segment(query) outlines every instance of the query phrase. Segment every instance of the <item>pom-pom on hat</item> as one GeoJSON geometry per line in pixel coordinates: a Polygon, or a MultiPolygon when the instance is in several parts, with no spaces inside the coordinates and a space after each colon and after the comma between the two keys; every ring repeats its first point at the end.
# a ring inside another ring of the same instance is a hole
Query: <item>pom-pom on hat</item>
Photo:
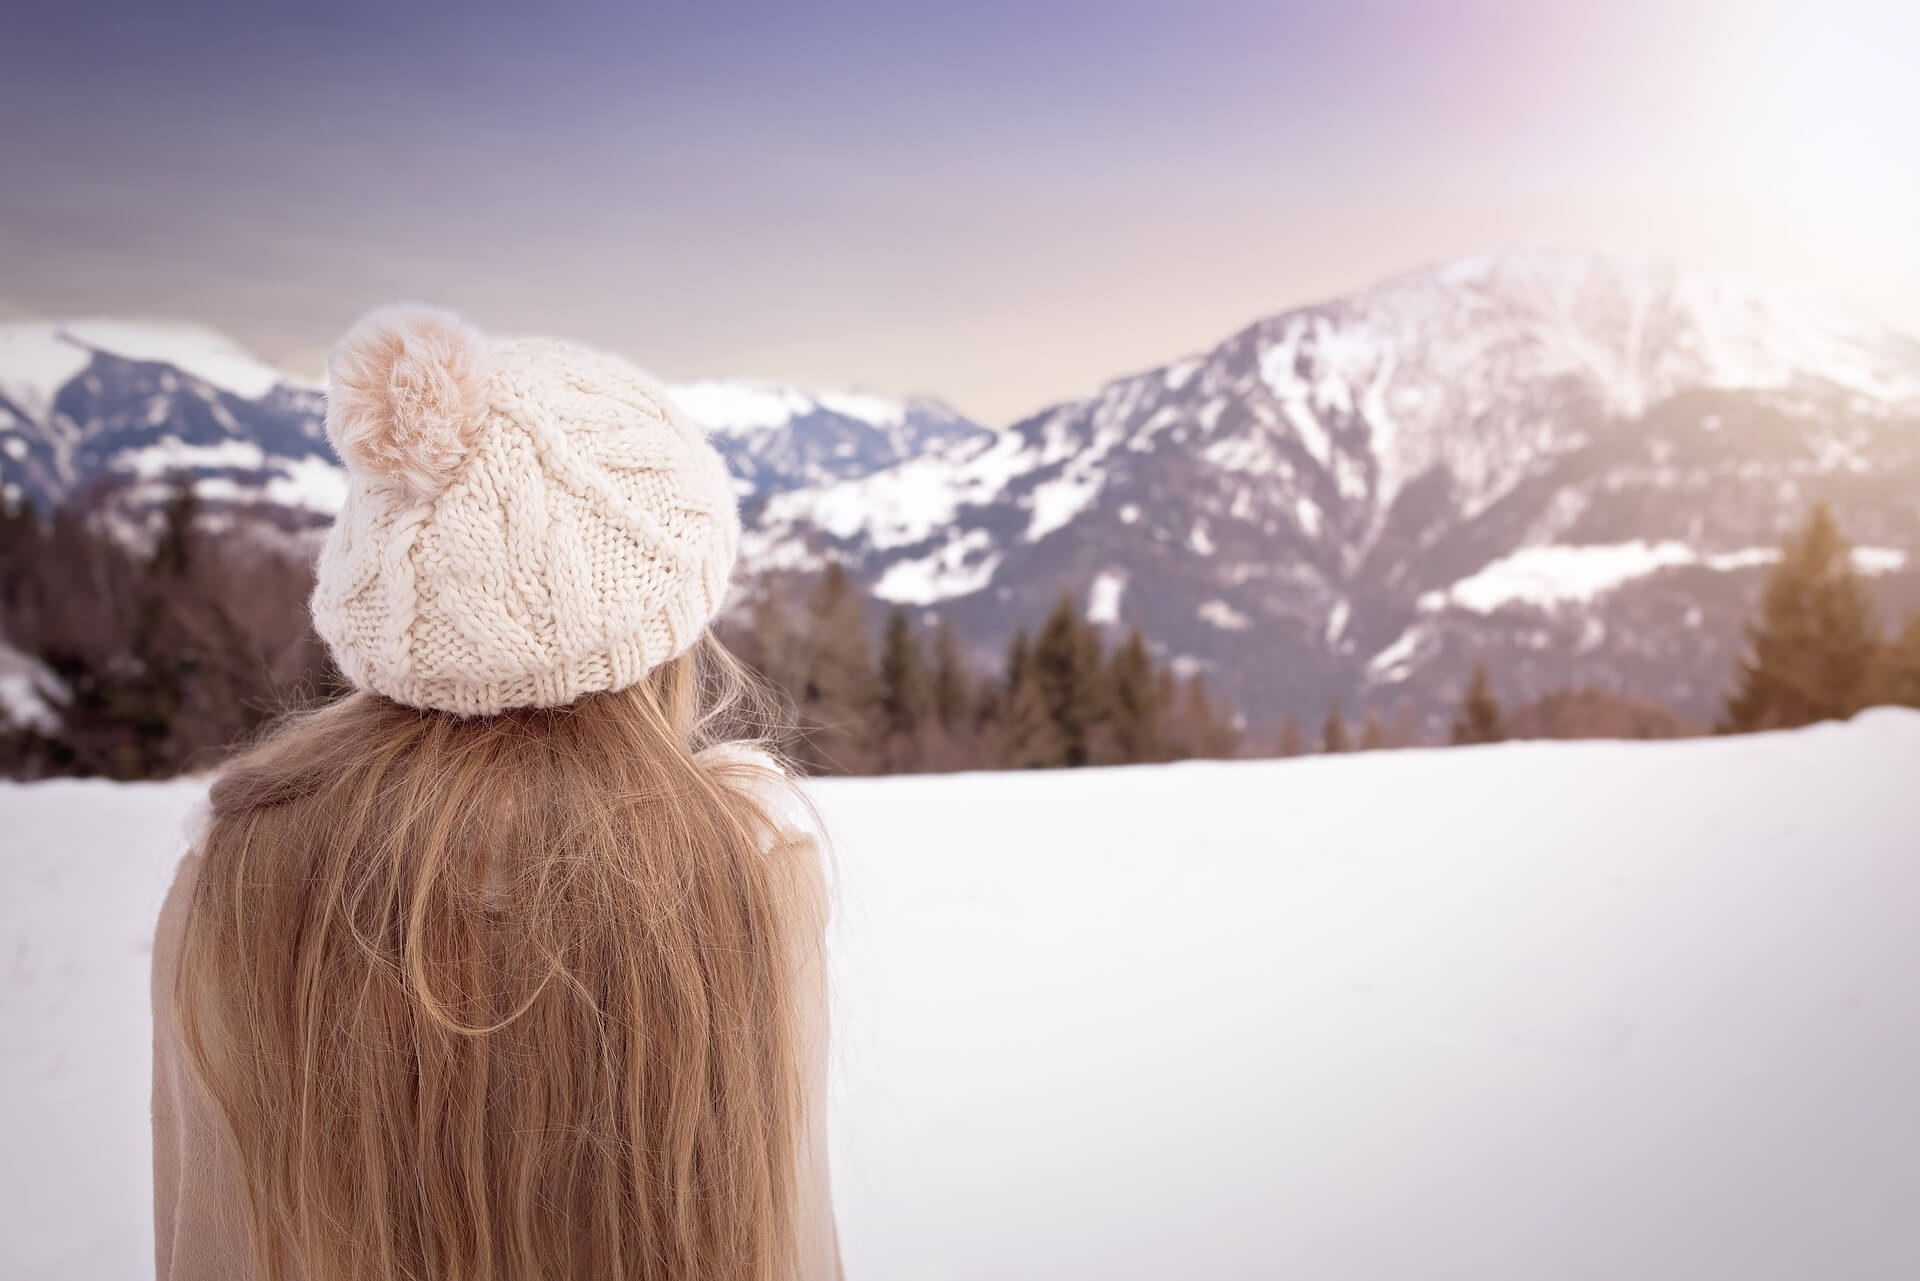
{"type": "Polygon", "coordinates": [[[375,310],[349,331],[330,356],[326,432],[348,469],[348,497],[321,550],[312,605],[315,624],[343,673],[356,685],[412,706],[469,715],[568,703],[589,692],[624,688],[691,646],[719,612],[740,540],[736,503],[724,462],[658,383],[619,358],[551,339],[489,340],[446,311],[403,305],[375,310]]]}

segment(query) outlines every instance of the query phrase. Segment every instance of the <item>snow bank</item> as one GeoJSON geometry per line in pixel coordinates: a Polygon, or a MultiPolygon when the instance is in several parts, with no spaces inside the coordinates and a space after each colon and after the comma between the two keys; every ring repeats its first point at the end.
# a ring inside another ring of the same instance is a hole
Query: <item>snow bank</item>
{"type": "MultiPolygon", "coordinates": [[[[850,1278],[1431,1277],[1850,1277],[1919,1275],[1920,1065],[1920,842],[1911,790],[1920,714],[1875,711],[1850,724],[1781,735],[1659,744],[1536,744],[1275,762],[821,783],[816,792],[837,839],[835,1186],[850,1278]]],[[[0,904],[8,961],[0,987],[0,1248],[8,1278],[122,1278],[147,1268],[146,995],[148,931],[198,787],[53,784],[0,789],[0,904]]]]}

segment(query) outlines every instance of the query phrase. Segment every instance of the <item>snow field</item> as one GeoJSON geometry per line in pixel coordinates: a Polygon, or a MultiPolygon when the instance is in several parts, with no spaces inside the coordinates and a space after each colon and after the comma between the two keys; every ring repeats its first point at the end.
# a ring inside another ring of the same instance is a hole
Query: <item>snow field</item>
{"type": "MultiPolygon", "coordinates": [[[[848,1275],[858,1278],[1441,1277],[1888,1277],[1920,1274],[1920,1104],[1920,809],[1911,792],[1920,714],[1882,711],[1799,733],[1655,744],[1533,744],[1286,761],[825,782],[813,788],[836,840],[834,1182],[848,1275]]],[[[0,1274],[22,1281],[132,1277],[149,1267],[146,973],[151,922],[202,790],[185,783],[0,786],[0,1027],[0,1274]]]]}

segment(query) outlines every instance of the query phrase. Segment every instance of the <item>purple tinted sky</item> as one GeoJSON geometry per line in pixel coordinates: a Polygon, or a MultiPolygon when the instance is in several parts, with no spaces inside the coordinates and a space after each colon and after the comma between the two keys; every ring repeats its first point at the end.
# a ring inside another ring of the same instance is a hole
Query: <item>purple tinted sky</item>
{"type": "Polygon", "coordinates": [[[12,312],[171,315],[206,321],[302,371],[317,370],[326,343],[365,306],[403,296],[450,303],[491,328],[558,331],[624,351],[669,377],[750,374],[889,391],[930,390],[993,422],[1213,342],[1244,321],[1439,257],[1511,244],[1650,251],[1706,271],[1815,285],[1920,333],[1920,95],[1911,64],[1920,24],[1904,3],[1797,6],[1724,0],[1566,4],[849,3],[828,5],[467,5],[458,17],[397,5],[163,5],[121,2],[10,9],[0,59],[5,165],[0,200],[0,297],[12,312]]]}

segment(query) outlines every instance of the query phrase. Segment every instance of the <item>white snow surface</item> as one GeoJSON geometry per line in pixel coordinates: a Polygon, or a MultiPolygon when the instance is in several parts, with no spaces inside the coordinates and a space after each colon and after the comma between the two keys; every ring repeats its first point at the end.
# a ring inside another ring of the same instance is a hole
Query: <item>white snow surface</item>
{"type": "MultiPolygon", "coordinates": [[[[256,358],[233,339],[210,328],[188,322],[99,318],[0,325],[0,391],[36,421],[43,421],[58,390],[85,368],[95,350],[136,361],[163,363],[243,399],[256,399],[281,384],[309,388],[319,387],[256,358]]],[[[710,380],[667,385],[670,393],[693,418],[712,433],[732,434],[777,427],[822,408],[885,429],[904,423],[908,407],[900,400],[856,391],[814,392],[758,380],[710,380]]]]}
{"type": "Polygon", "coordinates": [[[348,480],[346,470],[319,457],[310,457],[279,461],[279,474],[268,479],[265,492],[267,501],[327,514],[337,513],[346,503],[348,480]]]}
{"type": "MultiPolygon", "coordinates": [[[[1716,570],[1733,570],[1774,563],[1781,557],[1778,548],[1746,548],[1716,553],[1702,553],[1674,539],[1653,543],[1638,540],[1616,544],[1544,545],[1527,547],[1495,561],[1445,589],[1426,593],[1419,602],[1424,610],[1433,611],[1452,606],[1486,615],[1514,603],[1546,608],[1574,602],[1586,603],[1631,581],[1670,567],[1696,565],[1716,570]]],[[[1864,574],[1895,572],[1907,565],[1907,553],[1897,548],[1859,547],[1851,553],[1855,569],[1864,574]]]]}
{"type": "MultiPolygon", "coordinates": [[[[1124,1281],[1188,1277],[1739,1278],[1920,1276],[1920,1112],[1912,1093],[1920,1072],[1920,847],[1915,844],[1910,764],[1920,753],[1920,713],[1875,710],[1841,727],[1670,744],[1538,743],[1285,761],[822,782],[812,788],[835,839],[833,1180],[848,1277],[1124,1281]]],[[[14,1281],[118,1281],[150,1270],[147,979],[151,924],[204,786],[200,785],[0,785],[0,918],[7,959],[0,986],[0,1272],[14,1281]]]]}
{"type": "Polygon", "coordinates": [[[879,599],[897,603],[926,605],[983,589],[989,584],[1002,557],[992,550],[993,541],[987,530],[974,529],[953,537],[937,549],[920,558],[896,562],[875,582],[871,593],[879,599]]]}
{"type": "Polygon", "coordinates": [[[1542,458],[1579,445],[1579,434],[1542,418],[1518,392],[1552,383],[1578,387],[1608,414],[1633,415],[1684,387],[1778,389],[1807,377],[1832,384],[1874,404],[1911,410],[1920,399],[1910,346],[1884,327],[1827,301],[1783,290],[1689,276],[1651,259],[1551,251],[1508,251],[1411,271],[1321,308],[1266,321],[1258,354],[1259,375],[1301,447],[1353,500],[1370,494],[1349,448],[1370,453],[1378,471],[1369,498],[1377,515],[1407,483],[1437,465],[1451,472],[1469,514],[1484,509],[1542,458]],[[1357,409],[1368,438],[1336,444],[1330,426],[1349,422],[1357,409]]]}
{"type": "Polygon", "coordinates": [[[1090,623],[1116,625],[1122,620],[1121,607],[1128,580],[1126,572],[1114,569],[1104,569],[1096,575],[1089,586],[1085,619],[1090,623]]]}
{"type": "Polygon", "coordinates": [[[1251,626],[1251,620],[1246,615],[1223,600],[1215,598],[1204,602],[1197,608],[1196,613],[1200,620],[1222,630],[1233,631],[1245,631],[1251,626]]]}
{"type": "Polygon", "coordinates": [[[190,445],[171,435],[115,455],[113,467],[156,486],[154,500],[163,501],[174,473],[192,469],[267,472],[263,480],[242,480],[226,475],[204,475],[193,480],[194,491],[201,499],[243,506],[263,502],[284,508],[305,510],[329,516],[339,513],[347,497],[348,481],[346,469],[317,454],[300,457],[268,456],[256,442],[235,437],[206,445],[190,445]]]}
{"type": "Polygon", "coordinates": [[[953,522],[963,509],[996,499],[1011,478],[1032,468],[1034,457],[1018,434],[1002,433],[924,454],[882,471],[813,488],[782,492],[769,499],[759,524],[743,538],[743,559],[754,570],[774,559],[782,545],[804,540],[805,531],[816,529],[840,539],[863,539],[871,549],[883,550],[922,542],[953,522]]]}
{"type": "Polygon", "coordinates": [[[63,336],[56,325],[34,323],[0,325],[0,396],[4,396],[36,423],[44,423],[61,388],[84,369],[93,357],[90,350],[63,336]]]}
{"type": "Polygon", "coordinates": [[[225,335],[198,325],[178,322],[154,322],[103,319],[67,321],[59,327],[68,338],[85,346],[133,361],[164,363],[247,401],[260,398],[280,384],[294,382],[285,372],[254,357],[225,335]]]}
{"type": "Polygon", "coordinates": [[[1068,525],[1094,501],[1104,483],[1104,476],[1090,468],[1070,468],[1035,486],[1031,495],[1031,517],[1024,535],[1026,541],[1035,542],[1068,525]]]}
{"type": "Polygon", "coordinates": [[[822,409],[882,427],[898,426],[905,418],[906,408],[900,401],[858,392],[813,393],[782,385],[751,380],[712,380],[668,385],[668,389],[680,406],[707,430],[722,434],[777,427],[822,409]]]}
{"type": "MultiPolygon", "coordinates": [[[[1166,449],[1192,452],[1212,470],[1259,485],[1310,540],[1331,542],[1358,564],[1380,539],[1396,498],[1421,477],[1444,471],[1461,517],[1476,517],[1556,458],[1584,449],[1593,434],[1687,389],[1839,390],[1862,415],[1909,415],[1920,409],[1914,342],[1844,307],[1793,292],[1690,276],[1648,257],[1547,250],[1518,250],[1479,255],[1405,273],[1362,291],[1271,317],[1186,360],[1112,381],[1090,396],[1047,410],[1021,429],[1032,447],[1009,445],[991,456],[1007,467],[983,476],[963,457],[945,487],[967,492],[966,503],[929,502],[927,523],[940,524],[962,507],[1014,500],[1032,512],[1025,538],[1036,542],[1094,511],[1108,476],[1129,474],[1134,456],[1166,449]],[[1339,497],[1337,508],[1317,505],[1329,491],[1339,497]]],[[[892,545],[893,505],[852,506],[845,490],[826,487],[785,495],[763,536],[806,541],[817,528],[880,553],[892,545]]],[[[1825,444],[1825,466],[1868,467],[1846,441],[1825,444]]],[[[893,482],[865,477],[877,499],[893,482]]],[[[918,475],[915,487],[941,489],[940,482],[918,475]]],[[[1234,519],[1255,519],[1256,503],[1234,519]]]]}
{"type": "Polygon", "coordinates": [[[737,382],[703,381],[696,383],[669,385],[668,390],[687,413],[709,431],[719,432],[779,426],[809,411],[814,402],[791,388],[737,382]]]}
{"type": "Polygon", "coordinates": [[[250,470],[262,469],[267,463],[265,452],[256,441],[232,438],[209,445],[189,445],[170,434],[135,450],[124,451],[115,458],[115,466],[145,480],[162,478],[180,469],[197,468],[227,468],[250,470]]]}
{"type": "Polygon", "coordinates": [[[169,364],[192,377],[247,401],[261,398],[278,385],[313,386],[253,356],[232,339],[209,328],[185,322],[112,319],[83,319],[52,322],[25,322],[0,326],[0,391],[37,421],[44,422],[60,389],[85,369],[97,350],[132,361],[169,364]]]}
{"type": "Polygon", "coordinates": [[[71,697],[68,689],[53,672],[37,659],[0,640],[0,731],[9,728],[30,729],[49,734],[56,732],[61,719],[60,709],[71,697]]]}
{"type": "Polygon", "coordinates": [[[1430,635],[1425,627],[1416,624],[1409,627],[1391,643],[1370,658],[1365,670],[1367,680],[1372,683],[1393,683],[1405,678],[1430,642],[1430,635]]]}

